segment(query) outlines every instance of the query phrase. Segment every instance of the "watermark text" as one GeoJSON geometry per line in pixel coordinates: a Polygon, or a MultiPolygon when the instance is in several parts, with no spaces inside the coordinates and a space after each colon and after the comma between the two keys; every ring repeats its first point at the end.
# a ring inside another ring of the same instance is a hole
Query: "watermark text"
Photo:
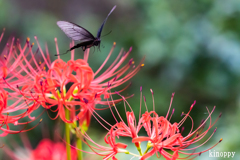
{"type": "Polygon", "coordinates": [[[229,158],[233,158],[235,154],[235,152],[220,152],[213,150],[214,151],[210,150],[209,151],[209,157],[218,157],[229,158]]]}

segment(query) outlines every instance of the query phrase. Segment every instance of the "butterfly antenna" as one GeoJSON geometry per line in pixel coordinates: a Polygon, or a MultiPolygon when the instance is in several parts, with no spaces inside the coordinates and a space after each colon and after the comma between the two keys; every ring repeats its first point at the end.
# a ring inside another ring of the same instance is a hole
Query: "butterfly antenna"
{"type": "Polygon", "coordinates": [[[102,36],[101,37],[101,38],[111,33],[113,31],[111,30],[110,32],[102,36]]]}
{"type": "Polygon", "coordinates": [[[55,56],[57,56],[66,54],[71,50],[67,50],[65,53],[59,54],[55,54],[55,56]]]}

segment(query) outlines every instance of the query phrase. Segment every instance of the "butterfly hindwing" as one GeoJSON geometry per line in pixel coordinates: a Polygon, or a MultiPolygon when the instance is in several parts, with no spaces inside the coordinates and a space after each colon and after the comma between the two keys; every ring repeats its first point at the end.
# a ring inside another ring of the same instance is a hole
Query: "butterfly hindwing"
{"type": "Polygon", "coordinates": [[[76,24],[70,22],[64,21],[58,21],[57,24],[66,35],[71,39],[75,41],[80,41],[82,42],[91,41],[95,39],[93,35],[88,31],[84,28],[76,24]]]}
{"type": "Polygon", "coordinates": [[[111,13],[115,10],[116,6],[116,4],[109,13],[103,22],[100,28],[99,29],[97,34],[97,38],[100,38],[101,37],[101,33],[104,26],[107,20],[111,13]]]}

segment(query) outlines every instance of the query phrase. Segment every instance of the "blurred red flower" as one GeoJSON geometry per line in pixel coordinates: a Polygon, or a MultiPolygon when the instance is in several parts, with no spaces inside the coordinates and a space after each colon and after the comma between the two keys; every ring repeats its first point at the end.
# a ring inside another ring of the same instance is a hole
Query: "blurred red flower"
{"type": "MultiPolygon", "coordinates": [[[[62,142],[54,142],[51,140],[46,138],[41,140],[38,144],[36,148],[34,150],[30,145],[30,143],[28,139],[25,139],[28,137],[23,137],[25,138],[21,140],[25,140],[24,144],[25,144],[24,148],[22,148],[14,146],[15,150],[13,151],[7,146],[6,145],[3,149],[8,156],[13,160],[67,160],[66,149],[66,147],[64,143],[62,142]]],[[[75,149],[71,148],[71,160],[77,160],[77,152],[75,149]]]]}
{"type": "MultiPolygon", "coordinates": [[[[66,149],[64,143],[60,142],[56,142],[56,143],[48,139],[45,139],[41,140],[37,147],[31,153],[32,160],[67,160],[66,149]]],[[[76,160],[77,158],[77,153],[75,149],[71,148],[71,160],[76,160]]]]}

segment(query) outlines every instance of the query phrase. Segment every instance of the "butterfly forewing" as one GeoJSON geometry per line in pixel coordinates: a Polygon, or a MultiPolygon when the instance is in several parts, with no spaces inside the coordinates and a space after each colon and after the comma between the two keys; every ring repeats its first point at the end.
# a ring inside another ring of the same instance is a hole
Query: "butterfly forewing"
{"type": "Polygon", "coordinates": [[[82,42],[91,41],[95,39],[93,35],[88,31],[84,28],[76,24],[70,22],[64,21],[58,21],[57,24],[66,35],[71,39],[75,41],[80,41],[82,42]]]}

